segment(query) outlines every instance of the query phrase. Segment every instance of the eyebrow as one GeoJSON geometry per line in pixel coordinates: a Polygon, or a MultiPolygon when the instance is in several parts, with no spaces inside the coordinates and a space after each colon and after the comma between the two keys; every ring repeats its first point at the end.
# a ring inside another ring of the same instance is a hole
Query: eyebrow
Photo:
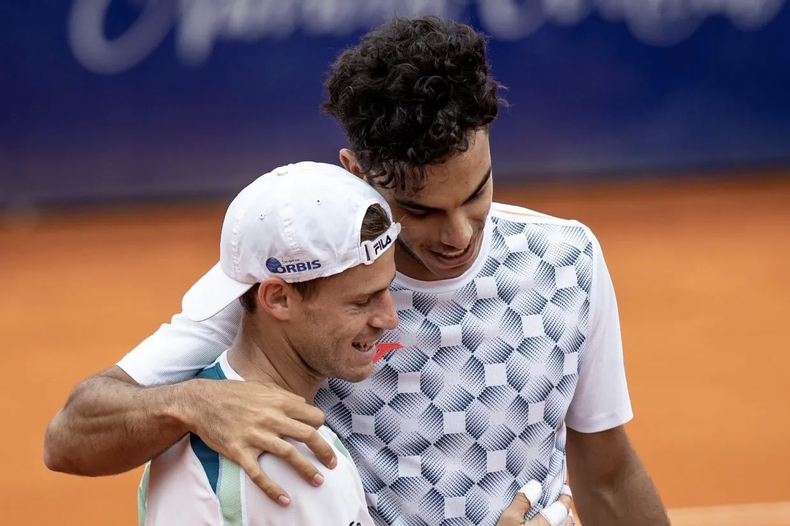
{"type": "MultiPolygon", "coordinates": [[[[433,212],[444,211],[440,209],[424,205],[405,199],[394,198],[397,204],[402,207],[427,212],[433,212]]],[[[492,175],[492,168],[490,165],[489,167],[476,188],[466,200],[462,204],[464,205],[473,200],[488,182],[492,175]]]]}
{"type": "Polygon", "coordinates": [[[388,290],[390,286],[394,281],[397,275],[397,270],[396,270],[392,278],[386,286],[377,290],[365,293],[365,295],[369,295],[372,296],[388,290]]]}

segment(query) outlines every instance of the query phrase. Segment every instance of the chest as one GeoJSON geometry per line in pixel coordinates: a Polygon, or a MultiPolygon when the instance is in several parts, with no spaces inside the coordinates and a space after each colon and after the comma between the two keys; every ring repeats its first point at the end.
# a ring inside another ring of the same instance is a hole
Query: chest
{"type": "Polygon", "coordinates": [[[383,338],[404,345],[380,359],[369,379],[356,384],[331,379],[316,400],[327,413],[328,421],[342,437],[354,433],[368,433],[384,439],[418,431],[430,444],[447,434],[468,433],[476,440],[492,429],[501,429],[506,436],[523,434],[530,426],[538,426],[547,431],[557,429],[566,413],[575,389],[586,338],[589,303],[588,290],[579,283],[586,269],[581,265],[552,265],[529,251],[514,262],[510,251],[503,262],[493,258],[473,280],[452,293],[434,294],[395,287],[392,294],[399,318],[399,327],[383,338]]]}

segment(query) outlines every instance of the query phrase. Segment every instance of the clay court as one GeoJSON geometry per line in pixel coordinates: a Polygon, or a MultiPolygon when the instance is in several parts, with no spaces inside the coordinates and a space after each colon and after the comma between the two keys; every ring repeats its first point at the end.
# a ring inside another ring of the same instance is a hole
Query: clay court
{"type": "MultiPolygon", "coordinates": [[[[655,181],[649,180],[567,187],[497,188],[497,200],[526,206],[546,213],[579,219],[591,226],[601,240],[619,298],[629,383],[636,416],[627,429],[672,513],[675,526],[731,525],[790,526],[790,422],[787,417],[790,400],[790,337],[788,333],[790,306],[790,180],[775,173],[757,178],[655,181]]],[[[42,442],[46,425],[79,379],[109,366],[180,309],[181,294],[216,260],[219,231],[226,202],[89,209],[8,216],[0,226],[0,328],[7,358],[0,405],[4,418],[0,482],[5,524],[77,526],[136,524],[135,492],[140,472],[99,479],[79,478],[48,472],[42,463],[42,442]]]]}

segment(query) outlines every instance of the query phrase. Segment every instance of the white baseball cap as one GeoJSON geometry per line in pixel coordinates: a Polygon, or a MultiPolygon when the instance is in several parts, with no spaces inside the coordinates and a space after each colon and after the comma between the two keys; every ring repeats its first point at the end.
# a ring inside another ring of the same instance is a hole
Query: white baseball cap
{"type": "Polygon", "coordinates": [[[313,162],[301,162],[280,167],[260,177],[241,191],[231,203],[225,215],[220,242],[220,261],[190,288],[182,300],[183,313],[192,321],[201,321],[214,316],[256,284],[272,277],[278,277],[289,283],[306,281],[340,273],[359,264],[371,264],[392,246],[400,231],[400,224],[393,221],[390,208],[380,194],[360,178],[335,165],[313,162]],[[375,240],[360,242],[361,226],[368,207],[380,204],[392,221],[390,228],[375,240]]]}

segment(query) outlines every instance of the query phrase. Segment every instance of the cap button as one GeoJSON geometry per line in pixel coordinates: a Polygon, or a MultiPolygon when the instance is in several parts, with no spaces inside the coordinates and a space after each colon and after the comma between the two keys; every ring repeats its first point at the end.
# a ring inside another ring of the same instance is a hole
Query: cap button
{"type": "Polygon", "coordinates": [[[275,170],[275,174],[279,176],[283,176],[287,174],[289,170],[288,166],[282,166],[284,167],[280,167],[275,170]]]}

